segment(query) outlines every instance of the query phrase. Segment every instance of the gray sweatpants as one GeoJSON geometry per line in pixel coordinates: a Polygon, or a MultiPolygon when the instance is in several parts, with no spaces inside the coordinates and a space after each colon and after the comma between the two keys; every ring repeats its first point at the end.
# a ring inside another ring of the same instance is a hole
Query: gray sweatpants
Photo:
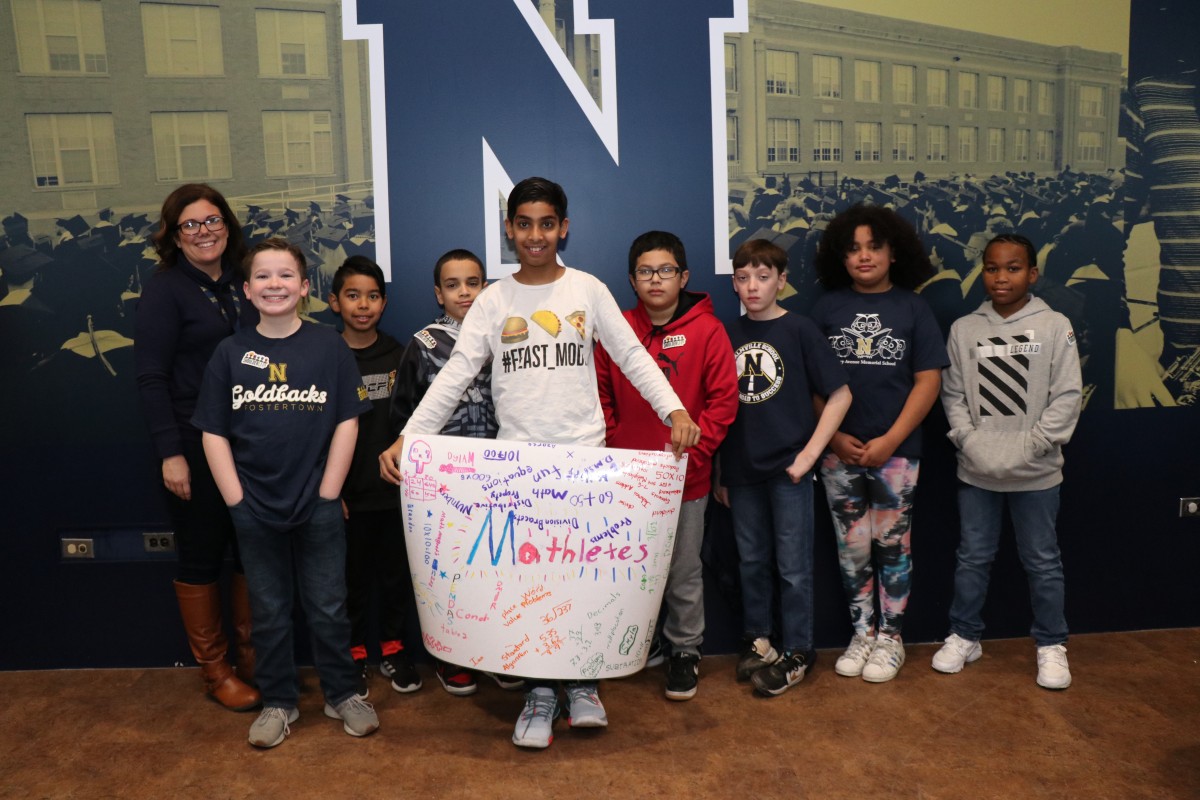
{"type": "Polygon", "coordinates": [[[702,498],[681,503],[676,539],[664,600],[667,610],[663,633],[674,653],[689,653],[698,655],[705,627],[701,554],[704,532],[704,518],[708,495],[702,498]]]}

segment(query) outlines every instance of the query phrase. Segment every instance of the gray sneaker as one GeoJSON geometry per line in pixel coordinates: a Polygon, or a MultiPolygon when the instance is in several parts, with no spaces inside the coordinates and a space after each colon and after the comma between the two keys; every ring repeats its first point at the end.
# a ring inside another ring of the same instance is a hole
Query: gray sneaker
{"type": "Polygon", "coordinates": [[[604,707],[598,696],[598,687],[595,682],[567,684],[565,690],[568,703],[568,722],[571,727],[607,727],[608,721],[604,707]]]}
{"type": "Polygon", "coordinates": [[[516,746],[542,749],[548,747],[553,739],[552,729],[554,720],[557,714],[557,699],[555,690],[549,687],[537,687],[525,693],[525,704],[522,712],[517,721],[512,740],[516,746]]]}
{"type": "Polygon", "coordinates": [[[324,712],[327,717],[342,720],[344,724],[344,729],[347,734],[357,737],[363,737],[375,732],[379,727],[378,717],[372,705],[355,695],[351,695],[348,699],[344,700],[336,706],[332,706],[327,702],[324,707],[324,712]]]}
{"type": "Polygon", "coordinates": [[[248,740],[251,745],[262,748],[272,748],[282,743],[290,733],[290,724],[296,722],[300,716],[297,708],[264,707],[255,721],[250,728],[248,740]]]}

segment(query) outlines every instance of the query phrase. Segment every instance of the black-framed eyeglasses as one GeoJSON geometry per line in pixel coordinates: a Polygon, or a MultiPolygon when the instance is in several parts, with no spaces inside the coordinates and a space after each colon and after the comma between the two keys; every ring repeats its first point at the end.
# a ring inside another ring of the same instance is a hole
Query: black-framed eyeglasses
{"type": "Polygon", "coordinates": [[[225,227],[225,221],[222,216],[217,215],[213,215],[201,221],[193,220],[187,220],[182,222],[177,225],[177,230],[181,231],[185,234],[192,236],[197,235],[200,231],[202,225],[210,231],[214,232],[221,230],[225,227]]]}
{"type": "Polygon", "coordinates": [[[667,265],[655,269],[647,267],[640,267],[635,269],[634,273],[638,281],[651,281],[656,274],[663,280],[667,280],[675,277],[683,271],[679,266],[667,265]]]}

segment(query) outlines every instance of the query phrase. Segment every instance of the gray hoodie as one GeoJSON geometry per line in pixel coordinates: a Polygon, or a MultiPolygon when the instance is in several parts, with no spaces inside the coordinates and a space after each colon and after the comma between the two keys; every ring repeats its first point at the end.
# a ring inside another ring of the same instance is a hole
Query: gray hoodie
{"type": "Polygon", "coordinates": [[[943,373],[941,396],[950,426],[948,436],[958,449],[958,478],[982,489],[1006,492],[1043,490],[1062,483],[1063,445],[1069,440],[1080,415],[1082,393],[1080,365],[1075,339],[1068,319],[1034,296],[1024,307],[1006,319],[997,314],[990,301],[953,323],[948,342],[950,365],[943,373]]]}

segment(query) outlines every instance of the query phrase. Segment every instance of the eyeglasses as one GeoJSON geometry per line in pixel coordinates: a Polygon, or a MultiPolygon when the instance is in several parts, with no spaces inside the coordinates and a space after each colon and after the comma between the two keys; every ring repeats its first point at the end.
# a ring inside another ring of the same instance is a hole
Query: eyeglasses
{"type": "Polygon", "coordinates": [[[683,270],[677,266],[669,265],[654,269],[646,267],[642,267],[635,269],[634,273],[638,281],[651,281],[656,274],[663,280],[668,280],[677,276],[683,270]]]}
{"type": "Polygon", "coordinates": [[[192,220],[187,220],[182,222],[177,225],[177,230],[191,236],[197,235],[200,231],[202,225],[210,231],[214,232],[221,230],[225,227],[225,220],[220,215],[213,215],[202,221],[192,220]]]}

